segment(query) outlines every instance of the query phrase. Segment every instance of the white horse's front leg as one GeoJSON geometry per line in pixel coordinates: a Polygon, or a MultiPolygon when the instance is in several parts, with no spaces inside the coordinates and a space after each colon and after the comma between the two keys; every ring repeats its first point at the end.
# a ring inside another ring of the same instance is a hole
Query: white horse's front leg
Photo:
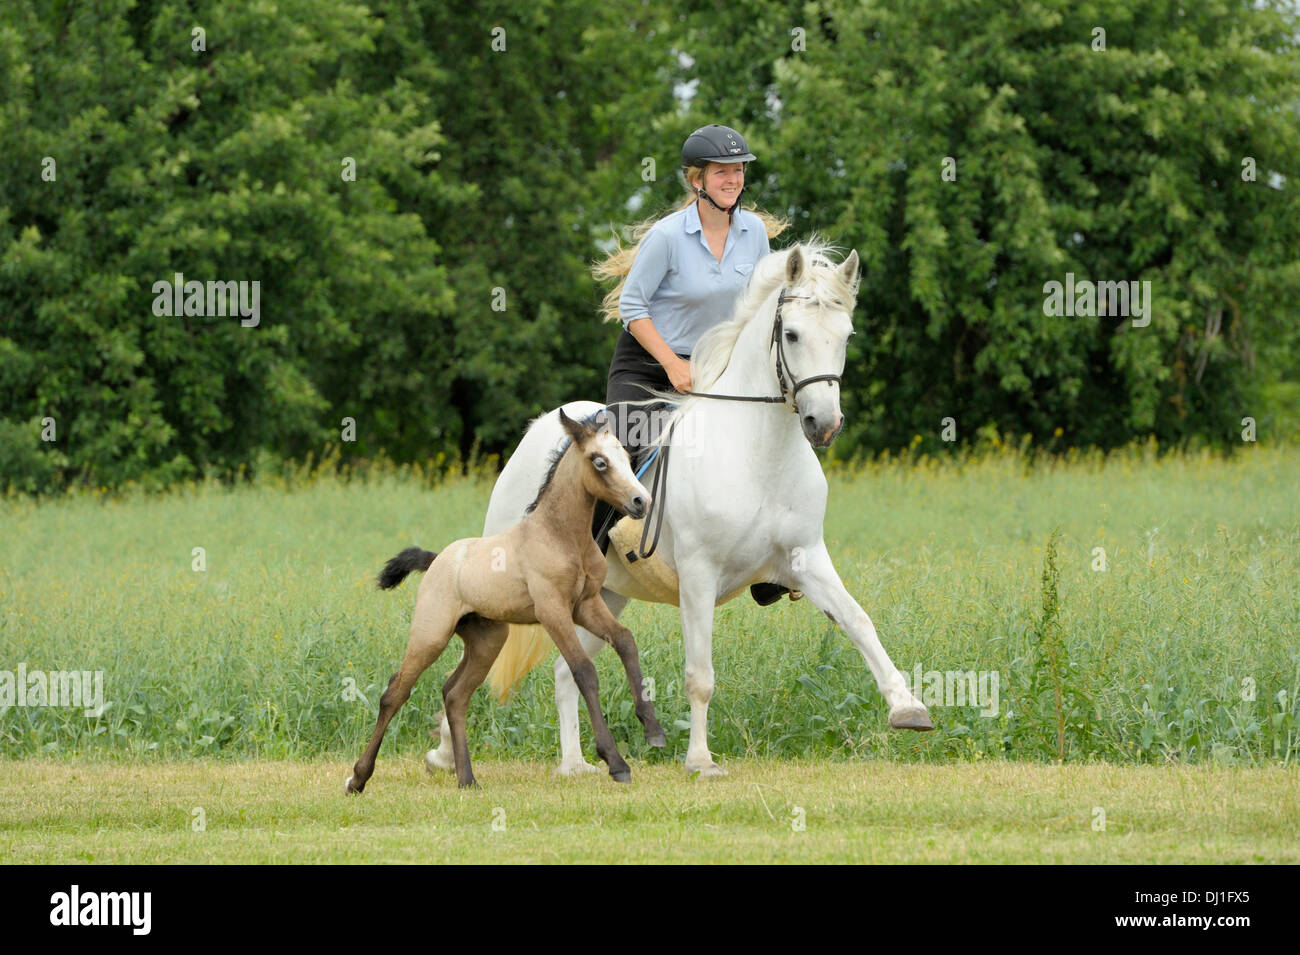
{"type": "Polygon", "coordinates": [[[877,682],[879,689],[889,706],[889,722],[892,729],[932,730],[933,726],[926,708],[908,689],[904,679],[883,648],[871,619],[847,590],[832,563],[823,540],[815,545],[791,556],[792,587],[801,591],[838,626],[848,635],[864,657],[877,682]]]}
{"type": "Polygon", "coordinates": [[[726,771],[714,761],[708,746],[708,708],[714,688],[714,672],[712,662],[712,634],[717,582],[707,571],[712,565],[683,566],[679,564],[679,587],[680,611],[685,653],[685,690],[690,704],[690,733],[685,765],[688,773],[698,773],[706,778],[726,775],[726,771]]]}

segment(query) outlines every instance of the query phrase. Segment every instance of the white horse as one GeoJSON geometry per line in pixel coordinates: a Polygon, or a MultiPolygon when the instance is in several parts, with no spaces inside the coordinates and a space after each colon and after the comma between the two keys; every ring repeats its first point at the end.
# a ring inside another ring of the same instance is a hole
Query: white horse
{"type": "MultiPolygon", "coordinates": [[[[697,392],[786,399],[767,403],[684,397],[670,420],[675,423],[667,469],[662,532],[657,553],[676,573],[685,655],[685,688],[692,717],[685,769],[710,777],[726,773],[713,759],[707,741],[707,710],[715,686],[712,652],[714,606],[759,581],[779,584],[802,593],[848,635],[865,659],[888,705],[891,728],[931,730],[929,716],[885,651],[869,616],[847,591],[831,561],[822,534],[829,488],[812,446],[828,446],[843,425],[838,398],[858,281],[856,250],[840,265],[830,259],[825,245],[813,241],[761,259],[737,305],[734,318],[706,334],[692,355],[692,383],[697,392]]],[[[550,454],[565,438],[557,411],[536,418],[498,479],[491,498],[484,533],[495,534],[521,519],[544,476],[550,454]]],[[[579,734],[577,686],[562,657],[554,669],[561,744],[560,774],[600,771],[583,759],[579,734]]],[[[493,670],[494,685],[503,698],[550,649],[545,635],[514,629],[493,670]]],[[[651,598],[619,562],[611,559],[602,595],[616,618],[630,600],[651,598]]],[[[440,745],[425,756],[429,770],[455,768],[449,726],[443,718],[440,745]]],[[[603,406],[593,402],[573,402],[563,407],[569,417],[587,416],[603,406]]],[[[580,642],[591,657],[604,647],[604,641],[579,627],[580,642]]]]}

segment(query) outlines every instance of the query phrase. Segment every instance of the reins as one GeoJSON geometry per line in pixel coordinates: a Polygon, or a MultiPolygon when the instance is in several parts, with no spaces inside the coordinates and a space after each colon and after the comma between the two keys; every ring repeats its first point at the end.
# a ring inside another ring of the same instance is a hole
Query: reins
{"type": "Polygon", "coordinates": [[[660,463],[655,473],[650,491],[651,497],[651,507],[658,512],[653,517],[656,526],[653,539],[647,551],[646,542],[649,531],[650,519],[645,520],[643,531],[637,554],[642,559],[649,558],[656,550],[661,532],[665,507],[666,489],[666,473],[672,432],[676,424],[675,420],[669,427],[668,433],[651,459],[646,462],[646,467],[656,457],[660,458],[660,463]]]}

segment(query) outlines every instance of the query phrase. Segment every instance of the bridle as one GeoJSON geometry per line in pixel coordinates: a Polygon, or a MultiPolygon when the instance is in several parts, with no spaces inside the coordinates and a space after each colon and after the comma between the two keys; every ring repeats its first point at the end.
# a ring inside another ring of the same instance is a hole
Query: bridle
{"type": "Polygon", "coordinates": [[[785,357],[782,310],[786,301],[794,299],[808,299],[812,296],[790,295],[787,287],[783,286],[780,291],[773,328],[771,348],[775,348],[776,371],[781,394],[777,396],[744,396],[689,392],[687,396],[713,399],[770,403],[785,403],[792,413],[797,413],[797,396],[799,391],[807,385],[820,381],[841,382],[843,376],[832,374],[818,375],[796,380],[788,372],[788,361],[785,357]]]}

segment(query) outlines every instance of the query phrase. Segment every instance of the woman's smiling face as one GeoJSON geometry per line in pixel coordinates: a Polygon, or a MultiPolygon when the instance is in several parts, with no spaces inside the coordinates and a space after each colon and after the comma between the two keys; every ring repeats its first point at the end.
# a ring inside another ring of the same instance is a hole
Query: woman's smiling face
{"type": "Polygon", "coordinates": [[[706,191],[720,206],[729,207],[735,203],[744,185],[744,163],[726,163],[710,162],[705,171],[704,178],[706,191]]]}

